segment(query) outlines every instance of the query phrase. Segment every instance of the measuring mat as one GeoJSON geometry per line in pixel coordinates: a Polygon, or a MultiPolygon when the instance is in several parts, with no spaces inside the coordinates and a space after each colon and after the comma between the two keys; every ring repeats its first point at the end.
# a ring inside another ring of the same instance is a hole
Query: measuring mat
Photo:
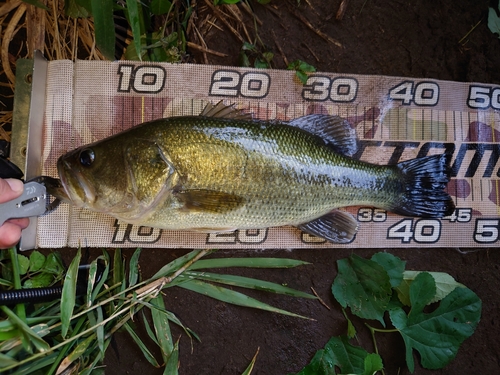
{"type": "Polygon", "coordinates": [[[442,219],[408,218],[370,207],[353,207],[345,208],[359,220],[359,232],[350,244],[337,245],[309,235],[293,227],[285,227],[209,234],[161,230],[127,224],[108,216],[63,204],[55,211],[34,221],[35,228],[23,236],[23,248],[76,246],[109,247],[219,248],[308,248],[365,247],[372,248],[417,247],[493,247],[499,245],[500,219],[500,86],[474,83],[463,83],[426,79],[327,73],[312,73],[304,86],[295,76],[294,71],[266,70],[204,65],[90,61],[59,61],[47,62],[38,56],[34,61],[28,137],[19,136],[15,149],[27,149],[26,174],[57,177],[56,164],[58,157],[77,147],[106,137],[143,122],[163,117],[199,114],[208,101],[215,103],[221,100],[253,114],[253,118],[287,120],[313,113],[338,115],[346,119],[354,126],[361,141],[360,159],[378,164],[391,164],[421,156],[446,153],[451,154],[452,178],[446,189],[456,202],[456,211],[450,216],[442,219]]]}

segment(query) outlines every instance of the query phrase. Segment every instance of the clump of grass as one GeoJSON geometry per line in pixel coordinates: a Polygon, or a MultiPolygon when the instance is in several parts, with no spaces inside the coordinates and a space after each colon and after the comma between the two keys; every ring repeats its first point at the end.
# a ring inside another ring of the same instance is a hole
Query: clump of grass
{"type": "MultiPolygon", "coordinates": [[[[198,336],[181,322],[174,314],[166,309],[162,293],[169,288],[178,287],[232,304],[259,309],[301,318],[307,318],[291,312],[279,309],[223,285],[252,289],[302,298],[316,298],[311,295],[274,283],[246,277],[208,272],[212,268],[243,267],[266,268],[288,268],[308,264],[302,261],[274,258],[222,258],[200,259],[214,251],[206,250],[195,250],[165,265],[152,278],[141,281],[139,271],[140,248],[133,254],[127,267],[118,248],[112,259],[106,251],[90,264],[86,292],[81,296],[76,296],[78,271],[81,255],[80,249],[65,273],[61,300],[38,305],[32,311],[18,304],[14,309],[0,305],[1,316],[0,325],[0,374],[60,374],[69,369],[75,374],[88,374],[100,368],[113,334],[120,329],[127,331],[153,367],[165,366],[165,374],[177,374],[179,366],[179,341],[172,337],[171,324],[181,327],[191,340],[198,340],[198,336]],[[150,339],[149,345],[137,335],[130,322],[134,319],[143,323],[150,339]],[[157,359],[149,348],[151,344],[159,346],[162,357],[157,359]],[[97,278],[99,261],[104,264],[101,277],[97,278]],[[152,325],[147,321],[148,314],[152,320],[152,325]]],[[[18,259],[15,250],[10,250],[14,287],[21,288],[18,259]]],[[[255,362],[254,358],[243,374],[249,374],[255,362]]]]}

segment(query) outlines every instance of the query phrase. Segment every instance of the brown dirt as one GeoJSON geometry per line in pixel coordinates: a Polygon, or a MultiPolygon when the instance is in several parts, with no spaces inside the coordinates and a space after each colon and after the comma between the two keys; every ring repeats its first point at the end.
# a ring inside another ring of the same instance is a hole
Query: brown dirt
{"type": "MultiPolygon", "coordinates": [[[[458,2],[450,0],[436,2],[395,0],[350,0],[343,21],[334,20],[340,1],[303,0],[298,7],[296,1],[273,1],[267,6],[255,5],[255,11],[262,24],[258,32],[263,41],[275,54],[273,62],[276,68],[286,68],[283,55],[289,62],[299,58],[315,66],[319,71],[415,77],[500,84],[500,41],[487,29],[487,0],[458,2]],[[308,20],[314,27],[342,44],[340,48],[322,38],[305,26],[300,16],[308,20]],[[479,24],[466,39],[460,41],[480,20],[479,24]]],[[[221,251],[218,256],[266,256],[289,257],[309,261],[312,265],[292,270],[234,271],[240,274],[278,282],[305,291],[313,287],[332,310],[328,310],[317,301],[307,301],[258,293],[254,295],[279,307],[312,317],[314,322],[231,306],[181,290],[168,290],[165,297],[167,307],[202,338],[202,343],[194,342],[192,352],[189,340],[185,335],[181,340],[180,374],[187,375],[241,374],[259,347],[260,351],[253,375],[279,375],[298,371],[309,362],[316,350],[322,348],[331,336],[345,333],[346,322],[330,291],[336,272],[336,261],[353,253],[367,258],[377,251],[369,249],[333,250],[279,250],[262,253],[251,251],[221,251]]],[[[474,251],[463,249],[390,249],[392,253],[407,261],[407,269],[440,271],[449,273],[476,292],[483,301],[482,319],[474,335],[464,342],[455,360],[441,371],[424,370],[417,364],[415,374],[495,374],[500,367],[500,326],[499,267],[500,253],[494,249],[474,251]]],[[[162,369],[153,370],[124,332],[116,336],[116,351],[110,351],[106,360],[108,374],[141,373],[162,374],[162,369]]],[[[204,37],[208,48],[229,54],[226,58],[208,55],[210,64],[237,65],[241,43],[222,25],[224,32],[214,28],[204,37]]],[[[381,334],[377,336],[387,374],[407,374],[402,340],[398,334],[381,334]]],[[[158,267],[185,252],[158,249],[143,251],[141,267],[146,276],[152,274],[158,267]]],[[[355,321],[359,334],[359,344],[371,351],[372,343],[361,322],[355,321]]],[[[201,53],[192,50],[192,56],[197,63],[204,61],[201,53]]]]}
{"type": "MultiPolygon", "coordinates": [[[[265,7],[253,1],[255,11],[262,24],[258,30],[263,42],[275,53],[274,68],[286,68],[285,58],[289,61],[300,59],[308,62],[321,71],[329,72],[419,77],[500,84],[500,40],[487,29],[488,0],[443,1],[405,0],[350,0],[343,21],[334,20],[341,0],[301,0],[299,7],[296,0],[275,0],[265,7]],[[341,49],[306,27],[300,17],[306,19],[318,30],[342,43],[341,49]],[[479,22],[478,26],[462,41],[463,37],[479,22]]],[[[237,274],[275,281],[307,292],[312,286],[331,309],[327,309],[317,301],[303,300],[257,292],[251,294],[278,307],[311,317],[314,321],[304,320],[232,306],[179,289],[168,289],[165,294],[166,307],[199,335],[202,341],[192,343],[180,329],[173,329],[174,337],[182,336],[180,346],[180,375],[241,374],[259,347],[260,351],[253,375],[282,375],[298,371],[308,363],[316,351],[324,346],[331,336],[345,333],[346,322],[330,291],[336,272],[336,261],[353,253],[369,258],[376,249],[332,250],[220,251],[216,256],[239,257],[265,256],[288,257],[309,261],[311,265],[290,270],[234,270],[237,274]]],[[[442,370],[432,371],[422,369],[417,362],[415,374],[497,374],[500,367],[500,296],[500,252],[495,250],[441,249],[389,249],[392,253],[407,261],[407,269],[440,271],[449,273],[477,293],[483,302],[482,319],[474,335],[463,343],[455,360],[442,370]]],[[[163,369],[153,369],[126,333],[118,333],[105,361],[107,374],[163,374],[163,369]]],[[[241,44],[223,24],[218,23],[224,30],[213,28],[204,36],[208,48],[226,53],[227,59],[207,54],[210,64],[236,65],[241,44]]],[[[398,334],[381,334],[377,336],[387,374],[407,374],[402,340],[398,334]]],[[[162,265],[183,254],[185,250],[148,249],[142,252],[141,267],[144,277],[150,276],[162,265]]],[[[354,320],[359,333],[359,344],[372,351],[372,343],[362,323],[354,320]]],[[[204,62],[203,54],[193,50],[191,56],[194,62],[204,62]]],[[[137,322],[138,331],[147,342],[147,335],[137,322]]],[[[123,252],[130,259],[132,248],[123,252]]],[[[74,254],[73,250],[68,250],[67,258],[74,254]]],[[[100,252],[92,249],[94,255],[100,252]]]]}

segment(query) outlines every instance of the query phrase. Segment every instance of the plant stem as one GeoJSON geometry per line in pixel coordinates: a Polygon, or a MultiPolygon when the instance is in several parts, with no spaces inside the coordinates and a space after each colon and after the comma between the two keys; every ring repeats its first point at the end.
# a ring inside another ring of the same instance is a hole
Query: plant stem
{"type": "MultiPolygon", "coordinates": [[[[19,290],[22,289],[19,265],[16,248],[14,247],[9,249],[9,254],[11,259],[13,271],[13,276],[14,288],[19,290]]],[[[26,318],[25,305],[22,303],[15,305],[16,314],[22,321],[26,323],[26,318]]]]}
{"type": "MultiPolygon", "coordinates": [[[[398,332],[398,330],[396,329],[381,329],[370,326],[369,324],[365,322],[364,324],[370,331],[375,351],[376,354],[380,356],[379,352],[375,335],[375,332],[390,333],[398,332]]],[[[385,375],[385,372],[383,368],[382,370],[382,374],[385,375]]]]}

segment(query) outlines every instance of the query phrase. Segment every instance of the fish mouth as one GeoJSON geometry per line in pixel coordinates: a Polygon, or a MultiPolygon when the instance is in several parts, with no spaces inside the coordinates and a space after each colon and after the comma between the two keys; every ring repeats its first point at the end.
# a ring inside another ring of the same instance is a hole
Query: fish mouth
{"type": "Polygon", "coordinates": [[[79,169],[75,170],[67,160],[60,158],[57,164],[58,173],[61,181],[62,189],[60,190],[64,190],[64,196],[57,196],[62,192],[56,192],[55,196],[63,201],[67,202],[80,207],[87,207],[95,203],[96,199],[96,194],[95,190],[79,169]]]}

